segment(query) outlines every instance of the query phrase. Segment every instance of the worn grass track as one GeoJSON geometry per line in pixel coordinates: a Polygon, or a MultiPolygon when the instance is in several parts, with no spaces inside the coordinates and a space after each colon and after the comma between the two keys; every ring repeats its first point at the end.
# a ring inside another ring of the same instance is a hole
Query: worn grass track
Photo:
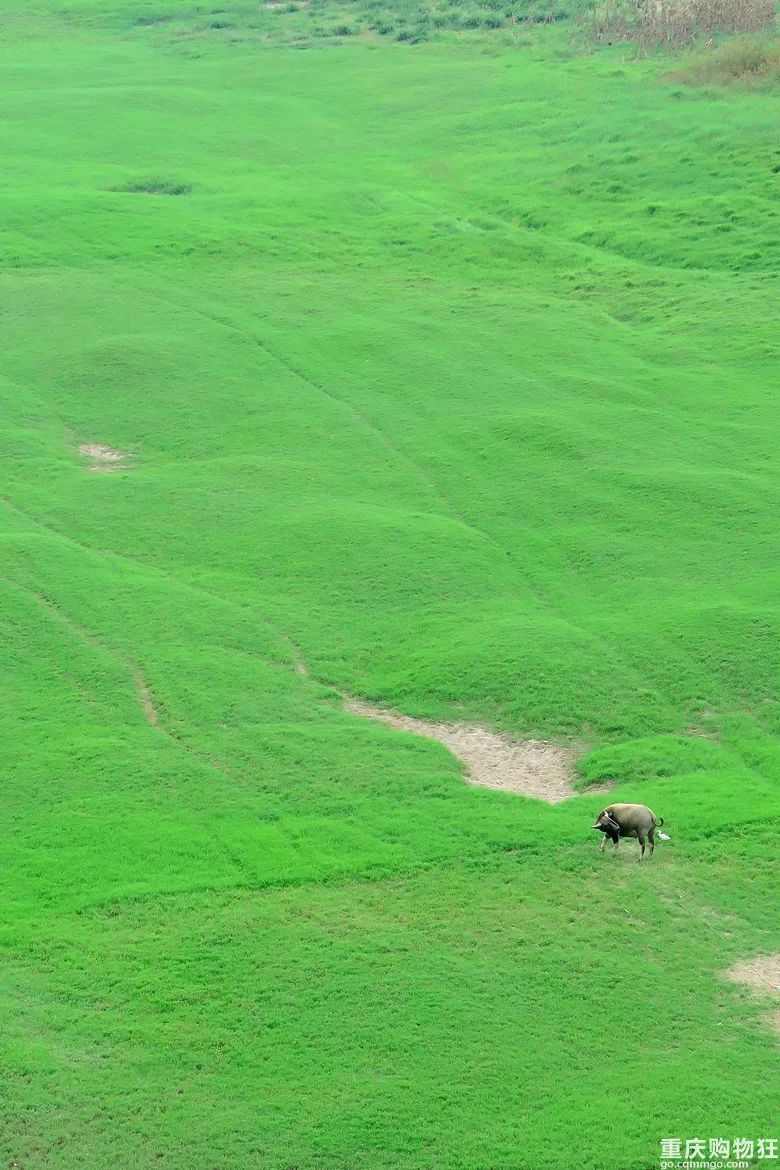
{"type": "Polygon", "coordinates": [[[26,9],[2,0],[2,350],[0,383],[3,814],[0,820],[0,1043],[4,1162],[31,1170],[164,1165],[182,1170],[558,1170],[656,1166],[662,1136],[776,1136],[776,1041],[752,992],[721,977],[735,963],[779,951],[775,875],[780,812],[777,683],[777,94],[682,89],[663,79],[669,63],[576,52],[558,30],[534,29],[512,45],[482,38],[431,45],[310,42],[306,51],[213,27],[197,5],[38,3],[26,9]],[[468,786],[443,746],[350,716],[342,692],[423,720],[482,722],[514,736],[578,745],[581,795],[556,806],[468,786]],[[598,856],[588,782],[655,807],[673,837],[649,865],[598,856]],[[106,474],[92,474],[85,444],[126,453],[106,474]]]}

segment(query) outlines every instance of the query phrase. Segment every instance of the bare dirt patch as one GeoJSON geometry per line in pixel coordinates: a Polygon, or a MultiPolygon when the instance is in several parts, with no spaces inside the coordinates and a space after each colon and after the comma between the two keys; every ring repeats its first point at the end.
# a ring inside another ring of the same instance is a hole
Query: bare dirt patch
{"type": "MultiPolygon", "coordinates": [[[[390,727],[436,740],[465,764],[469,784],[523,795],[555,804],[578,794],[573,787],[574,765],[577,752],[544,740],[514,740],[478,724],[441,723],[405,716],[358,699],[345,698],[345,708],[348,712],[380,722],[390,727]]],[[[609,791],[608,785],[589,788],[588,793],[609,791]]]]}
{"type": "MultiPolygon", "coordinates": [[[[745,984],[758,995],[768,996],[780,1002],[780,954],[758,956],[750,960],[740,961],[725,972],[725,977],[734,982],[745,984]]],[[[780,1034],[780,1010],[774,1010],[768,1017],[769,1025],[780,1034]]]]}
{"type": "Polygon", "coordinates": [[[765,956],[759,956],[750,960],[741,961],[725,972],[727,978],[735,982],[744,983],[758,991],[780,993],[780,954],[765,956]]]}
{"type": "Polygon", "coordinates": [[[127,461],[130,457],[128,453],[98,443],[88,443],[79,445],[79,453],[93,460],[88,469],[91,472],[109,472],[115,470],[127,461]]]}
{"type": "Polygon", "coordinates": [[[691,725],[687,727],[686,726],[684,734],[688,737],[700,738],[711,741],[715,740],[717,738],[715,734],[699,726],[691,725]]]}

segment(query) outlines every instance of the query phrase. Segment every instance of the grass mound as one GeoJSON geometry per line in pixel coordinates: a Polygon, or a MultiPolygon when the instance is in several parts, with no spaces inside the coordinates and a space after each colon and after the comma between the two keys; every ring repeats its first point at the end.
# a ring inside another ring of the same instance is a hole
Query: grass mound
{"type": "Polygon", "coordinates": [[[161,196],[179,196],[189,194],[192,190],[192,185],[173,180],[161,179],[145,179],[128,181],[111,188],[115,192],[135,194],[141,194],[161,196]]]}
{"type": "Polygon", "coordinates": [[[435,40],[471,39],[476,40],[518,39],[524,29],[566,22],[580,12],[587,0],[376,0],[234,0],[226,0],[219,6],[193,4],[190,0],[109,0],[99,8],[92,0],[52,0],[47,7],[59,13],[68,24],[100,24],[158,39],[185,53],[200,53],[204,44],[233,45],[271,41],[293,43],[300,46],[323,41],[337,43],[351,37],[388,40],[409,45],[435,40]]]}

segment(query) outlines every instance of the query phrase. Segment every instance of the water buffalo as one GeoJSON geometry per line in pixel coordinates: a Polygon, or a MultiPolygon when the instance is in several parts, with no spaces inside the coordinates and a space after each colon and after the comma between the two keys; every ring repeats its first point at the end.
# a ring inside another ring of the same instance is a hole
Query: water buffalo
{"type": "MultiPolygon", "coordinates": [[[[641,848],[640,856],[637,860],[641,862],[644,857],[646,842],[649,842],[651,857],[655,846],[655,829],[663,825],[663,818],[659,819],[649,807],[639,804],[629,804],[615,803],[600,811],[593,828],[605,834],[599,851],[603,853],[606,847],[607,839],[611,840],[616,851],[621,837],[637,837],[641,848]]],[[[659,835],[664,839],[668,839],[664,833],[659,835]]]]}

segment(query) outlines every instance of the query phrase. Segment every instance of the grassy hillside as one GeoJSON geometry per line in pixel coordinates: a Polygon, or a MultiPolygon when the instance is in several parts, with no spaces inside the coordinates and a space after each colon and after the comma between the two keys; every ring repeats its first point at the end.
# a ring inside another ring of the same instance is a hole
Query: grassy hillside
{"type": "Polygon", "coordinates": [[[780,950],[775,886],[780,787],[777,612],[778,94],[668,82],[668,60],[628,61],[622,48],[583,54],[560,28],[412,46],[367,38],[308,39],[306,51],[256,35],[248,6],[227,6],[239,33],[227,38],[217,8],[172,1],[2,3],[1,460],[4,798],[0,830],[0,988],[5,1164],[30,1170],[163,1165],[178,1170],[649,1170],[665,1136],[776,1136],[776,1045],[762,1004],[720,976],[738,958],[780,950]],[[556,806],[469,787],[443,747],[344,714],[341,690],[428,718],[465,719],[578,746],[583,795],[556,806]],[[672,840],[649,865],[598,856],[591,818],[605,801],[586,786],[605,779],[665,817],[672,840]],[[80,444],[104,444],[127,454],[109,473],[92,473],[80,444]]]}

